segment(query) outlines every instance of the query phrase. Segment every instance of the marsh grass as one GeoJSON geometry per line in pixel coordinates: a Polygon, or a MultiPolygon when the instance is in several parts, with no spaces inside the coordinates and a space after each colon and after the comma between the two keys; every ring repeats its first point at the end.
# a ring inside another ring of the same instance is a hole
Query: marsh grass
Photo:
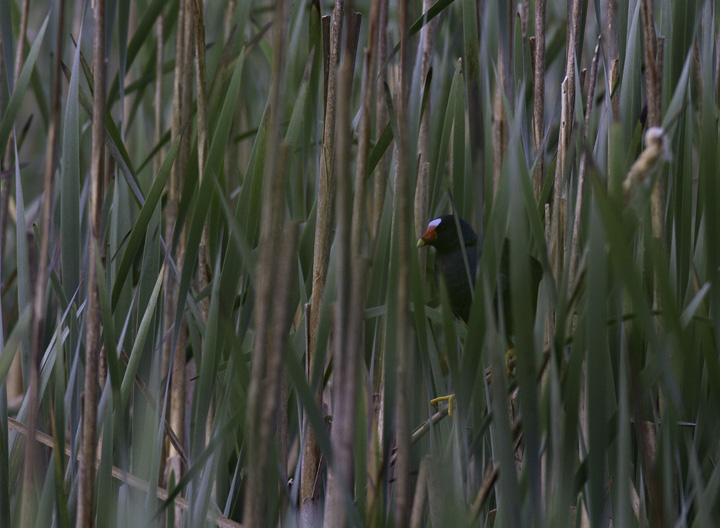
{"type": "Polygon", "coordinates": [[[720,361],[718,347],[720,320],[720,175],[718,11],[712,0],[481,2],[466,0],[320,3],[200,2],[196,0],[34,4],[0,0],[0,142],[3,206],[0,390],[0,518],[6,526],[282,525],[469,526],[714,526],[720,523],[720,361]],[[452,210],[473,223],[484,245],[469,324],[453,319],[445,291],[432,282],[432,255],[413,247],[419,225],[452,210]],[[510,239],[510,321],[494,305],[505,238],[510,239]],[[545,272],[534,307],[526,254],[540,261],[545,272]],[[453,416],[427,402],[449,392],[457,395],[453,416]],[[107,80],[96,65],[105,56],[107,80]]]}

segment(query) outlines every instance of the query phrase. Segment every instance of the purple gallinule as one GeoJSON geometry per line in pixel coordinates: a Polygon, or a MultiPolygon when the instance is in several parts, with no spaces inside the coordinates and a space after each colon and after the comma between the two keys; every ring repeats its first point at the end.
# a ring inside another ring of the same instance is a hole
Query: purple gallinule
{"type": "MultiPolygon", "coordinates": [[[[435,268],[435,281],[438,286],[441,276],[445,284],[453,313],[467,323],[469,318],[473,297],[473,287],[475,282],[479,258],[482,253],[478,246],[478,236],[468,222],[458,216],[457,223],[454,215],[447,214],[433,220],[429,223],[426,231],[417,242],[417,248],[429,245],[436,249],[435,268]],[[465,259],[463,253],[463,245],[465,254],[465,259]]],[[[512,355],[512,346],[510,338],[512,334],[512,322],[509,289],[509,243],[506,238],[503,245],[497,289],[494,300],[496,315],[502,298],[503,312],[508,343],[510,348],[508,355],[508,366],[512,355]]],[[[534,313],[537,302],[538,287],[542,276],[542,267],[536,259],[529,256],[529,268],[531,275],[532,294],[529,299],[534,313]]],[[[454,395],[434,399],[431,403],[435,404],[442,400],[449,400],[449,414],[452,415],[452,403],[454,395]]]]}
{"type": "MultiPolygon", "coordinates": [[[[417,242],[417,248],[429,245],[436,249],[435,268],[435,281],[438,286],[441,276],[444,280],[453,313],[467,323],[473,298],[472,289],[475,282],[479,259],[483,252],[478,247],[478,236],[468,222],[459,217],[457,226],[454,215],[448,214],[431,221],[426,231],[417,242]],[[467,268],[463,254],[463,244],[467,261],[467,268]]],[[[500,295],[502,299],[503,311],[508,337],[512,334],[512,326],[509,289],[509,241],[505,238],[502,253],[497,287],[494,303],[496,310],[500,305],[500,295]]],[[[529,299],[534,311],[537,300],[538,287],[542,276],[542,266],[535,258],[528,256],[528,264],[531,277],[532,294],[529,299]]]]}
{"type": "Polygon", "coordinates": [[[453,313],[467,323],[472,302],[472,289],[475,282],[478,259],[478,236],[470,225],[463,218],[458,218],[459,228],[456,224],[454,215],[448,214],[431,221],[426,231],[418,241],[417,247],[428,245],[435,247],[436,251],[435,268],[435,281],[438,285],[441,275],[445,282],[453,313]],[[467,257],[467,269],[465,262],[460,234],[465,247],[465,253],[467,257]]]}

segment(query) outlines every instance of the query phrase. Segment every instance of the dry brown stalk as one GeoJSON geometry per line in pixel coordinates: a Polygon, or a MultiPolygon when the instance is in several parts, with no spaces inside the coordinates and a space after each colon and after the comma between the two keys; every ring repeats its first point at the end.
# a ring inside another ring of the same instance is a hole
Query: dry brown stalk
{"type": "Polygon", "coordinates": [[[477,518],[480,512],[490,495],[498,478],[499,472],[498,466],[494,465],[490,459],[487,463],[481,486],[472,505],[470,517],[473,520],[477,518]]]}
{"type": "MultiPolygon", "coordinates": [[[[328,269],[334,208],[336,182],[334,173],[335,123],[337,92],[337,65],[339,61],[341,44],[341,32],[344,14],[344,0],[337,0],[333,12],[330,42],[330,53],[327,63],[328,76],[323,139],[321,154],[317,209],[316,231],[314,247],[312,293],[310,314],[308,358],[309,375],[315,370],[317,332],[328,269]]],[[[301,484],[301,509],[310,506],[316,497],[316,488],[315,483],[320,461],[320,455],[315,436],[312,429],[308,427],[303,452],[301,484]]],[[[316,401],[321,407],[322,387],[318,386],[316,392],[316,401]]]]}
{"type": "Polygon", "coordinates": [[[336,136],[337,216],[336,247],[337,257],[336,264],[337,290],[334,315],[332,393],[332,405],[333,425],[331,429],[332,461],[328,466],[328,482],[323,523],[330,526],[343,526],[347,524],[345,497],[353,497],[352,480],[354,462],[352,445],[357,405],[357,375],[359,363],[359,340],[354,328],[350,328],[349,321],[353,310],[351,299],[357,278],[351,275],[351,195],[350,154],[352,139],[350,125],[350,101],[352,86],[352,60],[346,52],[339,74],[336,136]]]}
{"type": "MultiPolygon", "coordinates": [[[[493,157],[493,193],[497,191],[502,170],[502,166],[507,146],[507,120],[503,103],[503,95],[506,84],[505,62],[502,57],[503,51],[498,48],[498,78],[495,85],[493,104],[492,139],[493,157]]],[[[464,122],[459,125],[464,127],[464,122]]]]}
{"type": "MultiPolygon", "coordinates": [[[[655,33],[653,2],[648,0],[641,0],[641,11],[644,43],[645,83],[648,114],[647,124],[649,129],[653,127],[659,127],[661,123],[661,101],[662,61],[663,49],[662,42],[657,41],[655,33]]],[[[664,200],[665,190],[664,179],[660,177],[652,192],[651,201],[651,216],[653,237],[659,240],[664,245],[664,200]]],[[[654,297],[654,307],[659,309],[659,298],[656,290],[654,297]]]]}
{"type": "Polygon", "coordinates": [[[551,230],[550,237],[552,245],[552,264],[555,280],[559,282],[563,263],[565,226],[563,205],[565,189],[563,184],[567,149],[569,141],[571,112],[568,99],[568,77],[566,76],[561,85],[561,116],[554,182],[553,189],[553,200],[551,230]]]}
{"type": "Polygon", "coordinates": [[[398,4],[398,21],[400,36],[400,79],[397,96],[397,159],[395,181],[395,187],[397,208],[394,217],[394,229],[397,234],[398,256],[397,307],[396,319],[397,369],[395,373],[397,390],[396,429],[397,463],[395,467],[395,493],[396,501],[394,515],[397,526],[405,526],[409,524],[412,507],[413,490],[411,476],[409,405],[409,391],[408,382],[411,370],[411,335],[409,329],[410,317],[408,307],[410,300],[410,263],[412,216],[409,180],[408,94],[410,90],[411,46],[409,33],[410,23],[409,0],[401,0],[398,4]]]}
{"type": "MultiPolygon", "coordinates": [[[[585,144],[581,157],[578,178],[578,187],[576,204],[571,243],[570,284],[574,284],[579,258],[579,244],[580,220],[582,215],[583,199],[585,184],[585,176],[587,168],[589,147],[585,144]]],[[[593,106],[593,102],[595,93],[600,49],[600,38],[599,36],[591,66],[587,99],[585,109],[585,120],[583,128],[583,145],[587,142],[590,120],[590,116],[593,106]]]]}
{"type": "Polygon", "coordinates": [[[648,112],[648,127],[660,126],[660,78],[658,66],[656,59],[657,50],[654,23],[653,5],[652,1],[646,0],[641,0],[641,12],[643,32],[643,44],[644,52],[646,88],[646,93],[648,112]]]}
{"type": "Polygon", "coordinates": [[[573,0],[572,5],[571,15],[568,19],[568,37],[566,50],[567,54],[565,70],[565,78],[562,84],[561,119],[559,135],[557,161],[554,184],[553,205],[553,217],[554,221],[553,232],[555,243],[554,250],[554,267],[555,279],[559,282],[567,245],[566,236],[566,218],[567,186],[565,182],[565,171],[566,159],[573,127],[575,99],[577,61],[576,55],[579,43],[581,6],[579,0],[573,0]]]}
{"type": "MultiPolygon", "coordinates": [[[[347,33],[345,58],[349,61],[351,75],[354,74],[357,51],[359,40],[362,16],[359,12],[353,12],[349,9],[346,10],[350,11],[347,14],[347,33]]],[[[347,6],[351,5],[350,1],[347,6]]]]}
{"type": "Polygon", "coordinates": [[[715,55],[716,53],[715,76],[716,98],[720,99],[720,33],[719,31],[717,38],[715,48],[716,48],[715,55]]]}
{"type": "Polygon", "coordinates": [[[362,98],[361,117],[358,132],[358,144],[356,168],[356,176],[353,199],[351,235],[352,245],[351,249],[354,259],[361,258],[364,248],[364,237],[365,219],[364,215],[366,196],[366,183],[369,176],[368,169],[368,161],[371,143],[372,111],[376,58],[379,46],[378,41],[378,30],[382,0],[373,0],[371,6],[368,36],[368,44],[363,53],[364,61],[361,90],[362,98]]]}
{"type": "MultiPolygon", "coordinates": [[[[177,218],[177,211],[180,193],[179,185],[181,170],[181,159],[180,156],[172,166],[168,182],[167,201],[164,213],[166,220],[165,239],[168,246],[168,252],[172,254],[173,235],[177,218]]],[[[181,117],[181,106],[183,85],[182,80],[182,71],[184,67],[184,61],[176,59],[173,89],[173,101],[171,131],[171,140],[175,140],[179,134],[182,126],[181,117]]],[[[164,328],[164,333],[167,333],[174,323],[176,303],[177,280],[170,270],[170,266],[166,266],[166,276],[164,280],[164,293],[166,301],[164,328]]],[[[168,339],[164,342],[161,369],[161,380],[168,374],[169,363],[172,347],[172,339],[168,339]]],[[[176,31],[175,51],[176,57],[182,57],[184,45],[184,31],[176,31]]],[[[178,17],[178,28],[183,27],[185,15],[185,3],[181,1],[178,17]]]]}
{"type": "MultiPolygon", "coordinates": [[[[207,100],[206,55],[205,32],[203,6],[201,0],[193,0],[193,11],[195,19],[195,47],[196,69],[198,145],[198,174],[201,182],[204,175],[208,145],[207,100]]],[[[209,220],[206,216],[198,251],[198,269],[199,289],[204,290],[210,282],[211,266],[209,251],[209,220]]],[[[215,405],[216,401],[213,395],[206,419],[206,442],[210,441],[215,413],[215,405]]],[[[210,297],[206,296],[199,303],[203,322],[207,321],[210,297]]]]}
{"type": "Polygon", "coordinates": [[[427,478],[429,459],[426,455],[421,461],[419,467],[410,521],[410,528],[420,528],[423,524],[423,517],[428,494],[428,487],[427,478]]]}
{"type": "MultiPolygon", "coordinates": [[[[13,73],[15,83],[19,77],[22,69],[27,33],[27,24],[29,8],[29,0],[23,0],[21,15],[13,73]]],[[[7,178],[6,182],[2,184],[2,197],[0,203],[0,250],[4,253],[7,246],[6,242],[7,222],[13,178],[7,178]]],[[[9,400],[23,394],[23,377],[20,354],[15,357],[6,379],[8,384],[6,386],[9,400]]],[[[5,155],[5,164],[0,170],[11,167],[14,159],[12,146],[15,133],[12,131],[7,144],[5,155]]],[[[5,327],[6,323],[7,311],[3,311],[3,319],[0,323],[5,327]]],[[[7,328],[4,328],[3,335],[7,335],[7,328]]]]}
{"type": "Polygon", "coordinates": [[[579,46],[580,30],[581,4],[581,0],[572,0],[572,19],[567,21],[572,24],[569,32],[568,32],[567,51],[566,75],[569,79],[568,84],[568,104],[570,112],[569,117],[569,130],[571,133],[574,116],[575,102],[576,78],[576,71],[579,67],[577,56],[579,46]]]}
{"type": "MultiPolygon", "coordinates": [[[[430,97],[428,97],[422,110],[422,119],[420,123],[418,142],[418,158],[419,168],[415,191],[415,233],[421,233],[429,220],[429,168],[428,159],[431,106],[430,97]]],[[[429,73],[432,62],[432,52],[437,24],[435,19],[425,25],[421,31],[422,52],[421,61],[421,77],[426,85],[430,80],[429,73]]],[[[419,252],[421,274],[424,278],[426,269],[427,252],[419,252]]],[[[429,0],[423,0],[423,12],[427,12],[433,3],[429,0]]]]}
{"type": "Polygon", "coordinates": [[[228,36],[231,32],[231,26],[233,22],[233,16],[232,16],[235,12],[236,7],[237,3],[237,0],[229,0],[227,4],[225,21],[224,22],[224,35],[228,36]]]}
{"type": "MultiPolygon", "coordinates": [[[[174,357],[171,366],[172,370],[170,390],[170,422],[173,430],[177,432],[179,441],[184,444],[186,440],[184,435],[185,427],[186,399],[188,372],[185,358],[186,324],[184,318],[179,329],[175,329],[177,337],[174,357]]],[[[178,25],[178,33],[182,27],[182,47],[180,76],[182,87],[179,108],[181,127],[189,123],[192,110],[192,80],[194,49],[194,12],[191,0],[183,0],[184,17],[182,25],[178,25]]],[[[177,202],[175,206],[176,211],[182,191],[190,157],[190,133],[182,136],[178,162],[179,166],[177,186],[177,202]]],[[[188,226],[186,222],[182,229],[175,258],[178,268],[184,268],[188,226]]],[[[182,474],[181,458],[174,448],[170,447],[168,451],[171,469],[175,471],[175,480],[179,480],[182,474]]],[[[179,300],[176,281],[172,314],[174,320],[179,300]]],[[[179,509],[176,505],[175,525],[181,527],[182,517],[179,509]]],[[[169,481],[170,472],[165,473],[169,481]]],[[[172,345],[173,339],[167,339],[172,345]]],[[[194,266],[194,262],[186,265],[194,266]]],[[[174,224],[178,221],[176,216],[174,224]]]]}
{"type": "MultiPolygon", "coordinates": [[[[169,412],[171,428],[177,433],[180,444],[184,443],[186,370],[185,363],[185,335],[184,320],[180,329],[174,328],[178,299],[178,282],[169,265],[164,267],[166,275],[164,285],[166,298],[164,327],[166,332],[171,332],[177,339],[171,337],[166,340],[163,347],[162,368],[161,376],[170,375],[170,401],[169,412]]],[[[172,140],[178,136],[189,115],[189,109],[184,108],[189,104],[191,92],[189,83],[192,53],[192,7],[189,0],[180,1],[180,11],[178,16],[176,40],[176,56],[171,133],[172,140]]],[[[182,269],[184,257],[184,229],[175,256],[171,255],[177,224],[178,207],[188,160],[188,147],[189,133],[183,137],[179,155],[171,170],[165,214],[166,220],[165,240],[167,241],[169,254],[166,258],[174,258],[178,269],[182,269]]],[[[173,474],[176,482],[181,478],[182,468],[179,455],[172,445],[166,444],[167,458],[165,464],[165,482],[169,483],[173,474]]],[[[175,523],[178,527],[182,520],[182,511],[175,505],[175,523]]]]}
{"type": "MultiPolygon", "coordinates": [[[[372,376],[372,385],[370,389],[373,400],[373,412],[371,434],[372,441],[368,453],[370,474],[376,483],[376,487],[368,490],[368,497],[369,511],[376,511],[378,498],[382,496],[382,483],[381,474],[382,470],[383,420],[383,413],[384,401],[383,395],[384,377],[384,344],[380,341],[377,352],[378,360],[374,362],[372,376]]],[[[389,148],[382,157],[375,170],[373,198],[370,202],[371,246],[371,251],[374,251],[386,196],[386,189],[391,157],[389,148]]],[[[378,44],[377,67],[381,69],[388,57],[388,0],[379,0],[378,29],[378,44]]],[[[389,110],[386,103],[384,86],[388,83],[387,71],[383,70],[379,73],[376,85],[376,139],[379,139],[385,126],[383,123],[388,123],[389,110]]],[[[377,331],[383,331],[381,325],[377,331]]]]}
{"type": "Polygon", "coordinates": [[[378,38],[377,30],[380,7],[380,2],[375,0],[371,7],[368,45],[364,52],[364,67],[362,81],[362,105],[359,129],[355,187],[351,216],[349,208],[350,200],[350,109],[349,103],[352,85],[352,70],[350,66],[354,58],[346,54],[340,78],[341,97],[338,112],[338,247],[338,299],[334,356],[334,380],[335,394],[333,415],[338,416],[331,438],[336,467],[330,466],[328,476],[337,486],[329,485],[326,505],[325,522],[340,526],[346,522],[345,505],[342,499],[342,494],[352,494],[352,482],[353,454],[352,444],[359,389],[359,379],[357,375],[362,359],[362,332],[364,320],[364,302],[366,291],[366,261],[363,254],[365,245],[365,188],[368,176],[368,160],[370,148],[371,115],[375,70],[375,56],[378,38]]]}
{"type": "Polygon", "coordinates": [[[277,424],[282,363],[292,313],[290,303],[298,238],[298,223],[289,224],[283,235],[282,223],[284,216],[283,200],[290,146],[280,142],[280,129],[283,116],[282,108],[285,92],[285,66],[286,48],[283,44],[287,31],[288,16],[283,2],[277,2],[274,16],[273,57],[269,102],[270,114],[267,148],[269,152],[279,152],[279,156],[269,156],[266,162],[261,211],[261,227],[257,282],[257,297],[254,315],[256,332],[248,400],[248,410],[245,430],[249,432],[249,445],[248,478],[254,485],[246,487],[244,502],[244,523],[248,526],[266,526],[270,523],[266,491],[273,471],[271,467],[272,440],[277,424]]]}
{"type": "MultiPolygon", "coordinates": [[[[157,146],[161,142],[163,131],[163,121],[162,117],[163,113],[162,97],[163,77],[164,15],[160,13],[156,25],[157,37],[156,60],[155,66],[156,70],[154,104],[154,142],[157,146]]],[[[164,149],[160,148],[153,162],[153,170],[156,175],[159,171],[162,163],[164,149]]]]}
{"type": "Polygon", "coordinates": [[[83,426],[76,524],[77,528],[84,528],[93,524],[93,502],[95,466],[96,448],[98,358],[101,332],[99,294],[97,279],[98,270],[96,264],[97,252],[103,248],[101,226],[102,202],[102,187],[104,162],[105,118],[105,88],[106,79],[105,56],[105,0],[96,0],[94,9],[93,70],[93,108],[91,170],[89,212],[90,243],[88,261],[89,274],[86,325],[86,350],[83,407],[83,426]]]}
{"type": "Polygon", "coordinates": [[[33,521],[36,506],[31,504],[36,485],[35,474],[39,458],[33,436],[37,425],[37,411],[39,392],[39,364],[41,351],[46,298],[46,290],[48,279],[48,258],[51,227],[53,177],[57,164],[57,133],[60,116],[60,97],[61,93],[64,11],[65,1],[61,0],[58,13],[58,29],[56,42],[52,99],[52,110],[48,133],[48,150],[45,162],[43,193],[40,252],[33,304],[33,313],[30,356],[30,381],[28,395],[30,399],[29,410],[29,425],[30,433],[26,446],[23,484],[22,525],[29,526],[33,521]]]}
{"type": "Polygon", "coordinates": [[[613,115],[616,120],[619,115],[619,90],[615,90],[619,77],[619,35],[618,31],[619,27],[618,16],[618,0],[607,0],[607,33],[604,38],[604,43],[607,54],[607,59],[610,66],[610,72],[609,81],[610,93],[615,92],[611,100],[613,115]]]}
{"type": "MultiPolygon", "coordinates": [[[[3,49],[2,45],[0,45],[0,71],[4,71],[4,56],[3,49]]],[[[3,112],[2,100],[3,98],[3,87],[4,89],[3,83],[0,83],[0,115],[4,115],[3,112]]]]}
{"type": "MultiPolygon", "coordinates": [[[[374,245],[378,232],[383,208],[385,201],[387,179],[389,174],[390,154],[390,147],[378,164],[375,171],[373,200],[370,217],[371,225],[371,237],[374,245]]],[[[388,56],[387,32],[388,14],[388,0],[379,0],[378,29],[377,27],[378,39],[377,66],[382,67],[388,56]]],[[[388,109],[386,105],[383,86],[388,82],[386,71],[382,71],[379,76],[376,87],[376,141],[380,136],[388,121],[388,109]]]]}
{"type": "Polygon", "coordinates": [[[324,15],[321,19],[322,30],[323,58],[323,74],[324,72],[323,108],[327,110],[328,88],[330,71],[331,37],[331,24],[333,17],[330,15],[324,15]]]}
{"type": "MultiPolygon", "coordinates": [[[[201,182],[203,177],[207,157],[208,139],[206,76],[205,31],[202,2],[198,0],[193,0],[193,12],[195,19],[195,40],[197,103],[198,144],[198,174],[201,182]]],[[[208,219],[207,219],[202,233],[198,255],[199,259],[199,289],[203,290],[209,283],[211,267],[209,253],[209,242],[208,219]]],[[[209,297],[206,297],[199,302],[203,321],[206,321],[209,307],[209,297]]]]}
{"type": "MultiPolygon", "coordinates": [[[[421,161],[427,157],[419,153],[419,162],[420,162],[415,192],[415,220],[414,231],[417,235],[423,233],[423,227],[426,226],[429,220],[429,186],[430,164],[428,161],[421,161]]],[[[427,272],[427,262],[428,252],[423,251],[418,253],[418,257],[420,264],[420,272],[424,283],[427,272]]],[[[429,112],[429,102],[426,111],[429,112]]],[[[421,125],[421,135],[422,133],[422,123],[421,125]]]]}
{"type": "Polygon", "coordinates": [[[546,0],[536,0],[535,13],[535,34],[533,50],[533,74],[534,78],[533,91],[534,108],[533,119],[533,133],[535,149],[535,155],[539,157],[533,179],[533,187],[536,200],[539,200],[542,190],[544,166],[543,156],[541,151],[544,132],[545,65],[546,0]]]}
{"type": "Polygon", "coordinates": [[[272,207],[282,200],[282,186],[289,149],[287,144],[281,144],[279,160],[274,169],[275,176],[269,179],[267,187],[275,188],[264,192],[269,198],[264,200],[263,210],[271,208],[276,209],[262,216],[275,215],[275,219],[270,222],[274,227],[264,228],[261,261],[265,266],[260,268],[258,293],[265,293],[264,300],[256,308],[257,333],[253,355],[252,373],[248,401],[248,422],[246,430],[250,432],[249,447],[253,455],[248,462],[248,478],[254,485],[246,487],[245,500],[244,524],[248,526],[267,526],[269,521],[267,517],[267,499],[268,479],[272,474],[270,457],[273,433],[276,429],[283,355],[287,338],[291,312],[289,302],[294,274],[293,269],[294,257],[297,251],[298,225],[294,222],[287,225],[284,234],[279,231],[283,228],[278,223],[282,216],[282,207],[272,207]]]}

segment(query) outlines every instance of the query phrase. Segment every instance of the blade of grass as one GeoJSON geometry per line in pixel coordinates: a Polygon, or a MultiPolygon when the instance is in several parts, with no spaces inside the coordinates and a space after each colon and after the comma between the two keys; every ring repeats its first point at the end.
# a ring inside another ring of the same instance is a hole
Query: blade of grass
{"type": "Polygon", "coordinates": [[[147,228],[160,199],[179,149],[182,137],[182,133],[176,138],[167,154],[142,207],[128,239],[113,285],[111,308],[115,308],[122,288],[139,249],[147,233],[147,228]]]}
{"type": "MultiPolygon", "coordinates": [[[[42,44],[49,20],[50,13],[45,18],[39,30],[17,80],[13,91],[7,106],[4,110],[4,114],[0,124],[0,152],[5,152],[9,138],[22,104],[24,100],[26,91],[42,44]]],[[[3,56],[7,59],[7,53],[3,56]]]]}
{"type": "Polygon", "coordinates": [[[238,98],[244,63],[244,54],[237,62],[225,99],[220,117],[213,134],[202,181],[199,189],[197,201],[193,209],[188,231],[187,248],[178,293],[178,303],[175,321],[174,339],[176,339],[180,330],[182,317],[185,307],[185,299],[189,291],[190,283],[199,249],[199,241],[205,224],[205,220],[214,192],[212,178],[217,178],[221,171],[224,150],[229,138],[231,126],[238,98]]]}

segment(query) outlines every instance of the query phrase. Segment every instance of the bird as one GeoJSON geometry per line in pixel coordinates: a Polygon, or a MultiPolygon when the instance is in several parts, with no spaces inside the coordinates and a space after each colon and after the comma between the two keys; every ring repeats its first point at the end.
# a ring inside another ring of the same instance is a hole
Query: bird
{"type": "Polygon", "coordinates": [[[478,236],[468,222],[458,216],[458,226],[455,222],[455,216],[451,214],[446,214],[429,222],[426,232],[420,238],[417,243],[418,248],[428,245],[432,246],[436,249],[435,268],[435,281],[438,286],[441,275],[445,282],[453,313],[467,323],[469,318],[473,295],[472,290],[476,277],[478,258],[478,236]],[[467,269],[463,255],[463,244],[467,261],[467,269]],[[462,235],[462,245],[460,235],[462,235]]]}
{"type": "MultiPolygon", "coordinates": [[[[440,276],[444,280],[453,313],[467,324],[473,297],[472,289],[475,282],[479,258],[483,254],[478,245],[479,237],[467,221],[457,216],[457,225],[453,214],[446,214],[429,222],[426,232],[421,236],[417,243],[418,248],[428,245],[436,249],[435,268],[435,283],[439,286],[440,276]],[[463,244],[467,260],[467,269],[463,255],[463,244]]],[[[509,239],[504,239],[497,288],[494,301],[497,316],[501,297],[507,333],[512,334],[509,279],[510,274],[509,239]]],[[[541,264],[528,254],[528,264],[531,276],[532,297],[528,300],[534,309],[536,304],[538,288],[543,272],[541,264]]]]}
{"type": "MultiPolygon", "coordinates": [[[[479,237],[467,221],[451,214],[446,214],[429,222],[427,229],[417,242],[417,247],[432,246],[436,249],[435,266],[435,283],[439,286],[440,276],[445,283],[452,310],[455,316],[468,323],[473,297],[473,287],[476,277],[479,257],[483,254],[478,245],[479,237]],[[466,258],[463,255],[463,245],[466,258]]],[[[498,316],[501,305],[505,323],[505,329],[508,348],[506,359],[510,376],[514,353],[511,337],[513,331],[511,313],[509,279],[510,273],[509,240],[505,238],[502,252],[497,286],[494,298],[495,315],[498,316]]],[[[534,258],[528,255],[532,294],[528,301],[531,305],[534,313],[537,302],[538,287],[543,273],[541,264],[534,258]]],[[[451,417],[455,394],[431,399],[431,404],[435,406],[441,401],[448,400],[448,413],[451,417]]]]}

